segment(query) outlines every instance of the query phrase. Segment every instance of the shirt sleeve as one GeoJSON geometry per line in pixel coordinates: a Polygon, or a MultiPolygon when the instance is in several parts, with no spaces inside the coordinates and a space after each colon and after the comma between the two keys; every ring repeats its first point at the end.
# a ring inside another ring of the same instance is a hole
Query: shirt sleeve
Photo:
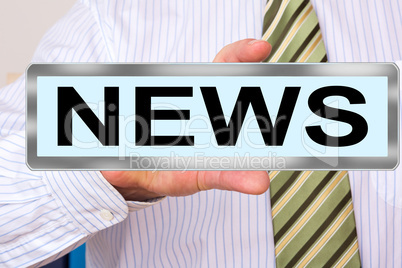
{"type": "MultiPolygon", "coordinates": [[[[21,267],[44,264],[52,261],[83,243],[95,233],[125,220],[129,212],[145,208],[161,201],[161,199],[153,200],[149,202],[127,202],[103,177],[100,172],[90,171],[32,171],[26,166],[25,159],[25,79],[23,75],[14,83],[0,90],[0,246],[0,267],[21,267]]],[[[69,12],[48,31],[41,41],[33,58],[33,62],[107,62],[113,59],[107,45],[106,37],[93,10],[85,4],[78,1],[69,12]]]]}

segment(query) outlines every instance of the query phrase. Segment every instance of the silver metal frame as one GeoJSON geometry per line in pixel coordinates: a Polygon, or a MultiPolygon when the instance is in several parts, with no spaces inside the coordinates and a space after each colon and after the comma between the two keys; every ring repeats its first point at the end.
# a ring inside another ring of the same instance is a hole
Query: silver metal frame
{"type": "MultiPolygon", "coordinates": [[[[72,64],[62,64],[33,64],[28,67],[26,83],[27,92],[26,127],[27,144],[26,161],[29,168],[37,170],[127,170],[132,169],[153,170],[160,169],[157,165],[159,157],[137,157],[133,158],[127,157],[123,160],[117,157],[37,157],[37,76],[44,76],[384,76],[388,77],[388,157],[285,157],[285,167],[279,167],[286,170],[394,170],[399,164],[399,121],[399,69],[394,63],[317,63],[301,64],[297,63],[287,64],[246,63],[204,64],[72,64]],[[335,166],[328,163],[337,163],[335,166]]],[[[200,161],[194,157],[181,157],[187,164],[176,161],[169,162],[169,170],[196,170],[201,168],[207,170],[215,168],[201,167],[196,165],[200,161]]],[[[220,169],[251,169],[246,167],[236,168],[235,161],[232,157],[226,167],[222,165],[220,169]]],[[[279,169],[276,165],[268,169],[279,169]]],[[[208,157],[204,157],[203,161],[208,161],[208,157]]],[[[249,157],[261,159],[267,157],[249,157]]],[[[266,166],[259,169],[267,169],[266,166]]]]}

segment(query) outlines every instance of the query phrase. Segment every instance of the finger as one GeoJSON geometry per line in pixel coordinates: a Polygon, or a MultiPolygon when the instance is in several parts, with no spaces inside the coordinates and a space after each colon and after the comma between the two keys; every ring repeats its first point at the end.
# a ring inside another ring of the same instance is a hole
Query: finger
{"type": "Polygon", "coordinates": [[[263,60],[268,57],[271,51],[271,46],[268,42],[263,40],[249,39],[245,39],[233,43],[226,46],[221,50],[219,52],[216,56],[213,62],[259,62],[263,60]]]}
{"type": "Polygon", "coordinates": [[[262,194],[269,188],[269,179],[267,171],[188,171],[184,172],[176,171],[160,171],[156,172],[142,171],[102,171],[103,176],[113,185],[119,189],[123,188],[140,189],[143,196],[145,194],[143,190],[149,191],[148,198],[153,195],[149,193],[156,193],[156,196],[164,195],[173,196],[179,196],[193,194],[199,191],[204,190],[217,189],[235,191],[247,194],[262,194]]]}
{"type": "Polygon", "coordinates": [[[269,177],[267,171],[200,171],[198,174],[198,181],[199,189],[202,190],[217,189],[235,191],[247,194],[251,194],[258,195],[263,193],[267,191],[270,183],[269,177]]]}
{"type": "Polygon", "coordinates": [[[142,196],[139,198],[143,199],[144,195],[148,197],[157,196],[180,196],[193,194],[199,191],[197,184],[197,171],[188,171],[184,172],[178,171],[157,171],[153,172],[149,171],[102,171],[103,175],[109,183],[120,190],[125,192],[130,191],[133,193],[138,194],[136,191],[140,191],[142,196]]]}

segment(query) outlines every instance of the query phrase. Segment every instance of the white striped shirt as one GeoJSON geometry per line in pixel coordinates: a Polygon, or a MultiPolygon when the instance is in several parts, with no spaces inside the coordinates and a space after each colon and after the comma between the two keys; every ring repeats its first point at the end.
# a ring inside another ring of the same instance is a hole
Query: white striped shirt
{"type": "MultiPolygon", "coordinates": [[[[111,185],[106,182],[99,172],[31,171],[25,165],[25,90],[24,76],[0,91],[0,266],[16,267],[33,265],[39,266],[57,258],[87,241],[87,263],[89,267],[186,267],[190,266],[201,267],[273,267],[275,262],[269,193],[257,196],[214,190],[186,197],[168,198],[159,203],[126,202],[111,185]],[[103,219],[100,213],[104,208],[115,215],[111,221],[103,219]]],[[[33,58],[33,62],[210,62],[224,45],[245,38],[260,38],[265,0],[136,0],[117,0],[111,1],[83,0],[76,3],[70,12],[59,21],[43,38],[33,58]]],[[[311,0],[320,22],[330,62],[393,62],[402,60],[402,3],[398,0],[311,0]]],[[[402,267],[402,168],[390,172],[356,171],[350,173],[361,261],[364,267],[402,267]]]]}

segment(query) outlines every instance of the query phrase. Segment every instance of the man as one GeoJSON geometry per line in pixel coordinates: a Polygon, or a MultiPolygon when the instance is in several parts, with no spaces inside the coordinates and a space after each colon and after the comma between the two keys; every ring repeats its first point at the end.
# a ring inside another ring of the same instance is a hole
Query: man
{"type": "MultiPolygon", "coordinates": [[[[24,82],[22,78],[0,92],[0,148],[2,152],[0,161],[1,207],[0,239],[2,246],[0,254],[0,265],[15,266],[40,265],[53,260],[87,240],[87,261],[90,266],[100,267],[119,266],[251,266],[271,267],[275,264],[269,193],[254,196],[219,190],[205,191],[186,197],[159,199],[164,195],[185,195],[212,188],[235,190],[258,195],[268,188],[268,180],[265,172],[232,173],[148,173],[104,172],[103,176],[97,172],[33,172],[27,169],[24,162],[25,147],[24,126],[24,82]],[[179,191],[173,187],[161,187],[162,183],[188,187],[179,191]]],[[[236,41],[248,38],[260,38],[265,0],[215,1],[88,1],[79,1],[69,13],[47,33],[36,51],[33,62],[210,62],[221,49],[225,47],[216,57],[214,61],[259,61],[266,57],[270,48],[265,42],[236,41]]],[[[402,50],[401,9],[398,0],[379,2],[375,0],[361,1],[311,1],[319,19],[330,61],[400,61],[402,50]]],[[[360,253],[363,266],[402,266],[402,187],[401,168],[393,172],[350,172],[360,253]]]]}

